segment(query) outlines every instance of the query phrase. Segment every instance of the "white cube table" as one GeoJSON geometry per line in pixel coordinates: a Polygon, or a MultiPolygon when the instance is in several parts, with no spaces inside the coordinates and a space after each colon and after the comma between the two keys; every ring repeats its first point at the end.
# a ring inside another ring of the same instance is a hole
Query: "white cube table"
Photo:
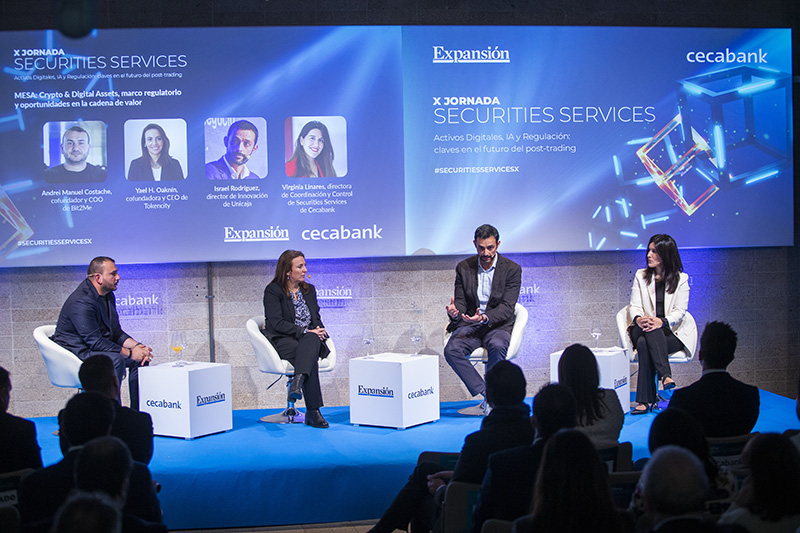
{"type": "MultiPolygon", "coordinates": [[[[628,413],[630,409],[630,363],[623,349],[619,347],[591,349],[598,363],[601,388],[611,389],[616,392],[624,413],[628,413]]],[[[563,350],[550,354],[550,373],[552,382],[558,382],[558,363],[563,350]]]]}
{"type": "Polygon", "coordinates": [[[402,429],[440,419],[439,402],[439,376],[438,357],[429,355],[410,355],[395,353],[383,353],[373,356],[350,359],[349,364],[350,392],[350,420],[352,424],[386,427],[402,429]]]}
{"type": "Polygon", "coordinates": [[[189,439],[232,429],[231,366],[227,364],[192,362],[172,362],[139,368],[140,401],[140,410],[147,412],[152,416],[154,435],[178,437],[189,439]]]}

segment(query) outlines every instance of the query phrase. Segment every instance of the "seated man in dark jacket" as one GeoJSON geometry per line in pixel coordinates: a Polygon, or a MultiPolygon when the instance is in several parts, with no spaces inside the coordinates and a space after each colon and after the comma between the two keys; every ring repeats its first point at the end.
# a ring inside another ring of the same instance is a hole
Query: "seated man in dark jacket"
{"type": "Polygon", "coordinates": [[[576,427],[576,404],[570,391],[564,385],[550,384],[544,386],[534,398],[533,407],[533,422],[537,433],[531,445],[517,447],[495,453],[489,457],[487,470],[483,479],[473,522],[473,532],[480,532],[483,523],[490,518],[512,521],[529,513],[533,495],[534,483],[545,445],[548,439],[561,429],[576,427]]]}
{"type": "Polygon", "coordinates": [[[459,481],[478,484],[483,477],[489,456],[494,452],[521,445],[529,444],[533,440],[534,432],[529,419],[529,408],[524,402],[526,383],[522,370],[511,362],[503,360],[495,364],[486,374],[486,390],[487,400],[494,408],[483,421],[480,430],[467,436],[454,471],[447,471],[436,463],[423,463],[417,466],[406,484],[395,498],[391,505],[371,531],[377,533],[389,533],[396,529],[407,529],[410,522],[413,530],[433,530],[436,519],[436,507],[434,503],[434,496],[438,490],[443,490],[449,481],[459,481]]]}
{"type": "Polygon", "coordinates": [[[703,366],[703,372],[700,380],[691,385],[674,391],[668,408],[680,408],[694,417],[701,425],[706,437],[725,437],[743,435],[751,432],[757,421],[760,408],[759,388],[736,380],[726,371],[727,367],[733,360],[737,342],[737,334],[728,324],[721,322],[712,322],[707,324],[701,336],[699,358],[703,366]]]}

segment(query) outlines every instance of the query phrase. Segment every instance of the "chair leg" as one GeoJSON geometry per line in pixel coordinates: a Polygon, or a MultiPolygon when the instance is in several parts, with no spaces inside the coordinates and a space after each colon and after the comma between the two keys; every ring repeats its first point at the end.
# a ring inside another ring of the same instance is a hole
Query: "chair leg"
{"type": "MultiPolygon", "coordinates": [[[[260,419],[260,422],[282,424],[303,424],[305,421],[305,414],[295,407],[295,401],[287,400],[287,407],[280,413],[265,416],[260,419]]],[[[287,385],[287,397],[288,395],[288,390],[292,382],[293,376],[288,376],[287,385]]]]}

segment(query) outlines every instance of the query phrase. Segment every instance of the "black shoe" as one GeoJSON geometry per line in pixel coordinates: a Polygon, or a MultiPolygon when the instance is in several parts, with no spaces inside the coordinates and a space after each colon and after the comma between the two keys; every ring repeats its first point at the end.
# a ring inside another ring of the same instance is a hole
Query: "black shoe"
{"type": "Polygon", "coordinates": [[[631,415],[641,415],[646,414],[651,411],[651,407],[649,404],[643,403],[639,403],[636,408],[632,409],[630,412],[631,415]]]}
{"type": "Polygon", "coordinates": [[[304,374],[294,375],[288,393],[288,397],[290,402],[302,399],[302,386],[304,382],[305,376],[304,374]]]}
{"type": "Polygon", "coordinates": [[[670,390],[676,387],[676,382],[669,376],[662,379],[662,387],[664,391],[670,390]],[[667,379],[670,379],[670,382],[666,382],[667,379]]]}
{"type": "Polygon", "coordinates": [[[319,410],[320,409],[307,409],[305,419],[305,424],[317,428],[328,428],[329,426],[328,422],[324,419],[319,410]]]}

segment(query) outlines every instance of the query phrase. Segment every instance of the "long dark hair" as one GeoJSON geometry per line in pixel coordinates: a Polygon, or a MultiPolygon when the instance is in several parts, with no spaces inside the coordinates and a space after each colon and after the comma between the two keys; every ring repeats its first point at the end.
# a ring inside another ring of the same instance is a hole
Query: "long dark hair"
{"type": "Polygon", "coordinates": [[[605,532],[620,531],[621,519],[617,513],[607,481],[607,468],[601,460],[589,438],[578,430],[561,430],[547,440],[535,484],[531,519],[533,531],[584,531],[605,532]]]}
{"type": "Polygon", "coordinates": [[[160,161],[167,161],[172,158],[169,153],[170,146],[170,142],[163,128],[159,125],[150,122],[142,131],[141,142],[142,156],[149,158],[149,153],[146,146],[146,132],[149,130],[154,129],[158,131],[163,140],[164,145],[158,159],[160,161]]]}
{"type": "Polygon", "coordinates": [[[600,398],[602,392],[599,386],[599,373],[595,356],[589,348],[580,344],[573,344],[565,349],[559,360],[558,367],[558,380],[569,389],[576,401],[578,423],[582,426],[590,425],[604,416],[605,407],[600,398]]]}
{"type": "Polygon", "coordinates": [[[648,445],[651,455],[659,448],[669,445],[675,445],[686,449],[693,453],[703,464],[705,472],[712,485],[719,472],[719,468],[715,460],[711,457],[708,442],[702,427],[698,421],[684,410],[677,408],[670,408],[659,413],[652,422],[648,439],[648,445]]]}
{"type": "MultiPolygon", "coordinates": [[[[275,275],[272,281],[278,284],[287,295],[289,294],[287,282],[287,277],[286,273],[292,270],[292,263],[295,258],[300,257],[304,258],[304,254],[300,251],[294,250],[285,250],[279,257],[276,266],[275,275]]],[[[309,289],[308,285],[305,281],[301,281],[300,286],[303,293],[307,293],[309,289]]]]}
{"type": "Polygon", "coordinates": [[[742,462],[749,470],[749,475],[744,482],[750,486],[751,491],[741,491],[738,503],[748,508],[753,513],[768,521],[777,521],[784,517],[800,513],[800,453],[788,437],[775,433],[755,434],[745,447],[742,456],[742,462]]]}
{"type": "MultiPolygon", "coordinates": [[[[663,267],[662,281],[664,281],[666,290],[670,294],[674,293],[678,286],[681,272],[683,268],[676,242],[672,237],[666,234],[656,234],[651,237],[648,243],[648,250],[650,244],[654,244],[654,247],[661,259],[663,267]]],[[[655,269],[647,267],[645,270],[645,279],[648,285],[650,284],[652,279],[655,274],[655,269]]]]}
{"type": "Polygon", "coordinates": [[[296,160],[296,170],[294,175],[289,177],[307,177],[313,175],[312,169],[308,162],[308,159],[301,144],[301,138],[305,138],[312,129],[319,129],[321,133],[324,144],[323,148],[315,160],[321,170],[322,177],[336,177],[336,173],[333,166],[334,152],[327,127],[322,122],[316,121],[310,121],[303,126],[296,140],[294,152],[290,160],[296,160]]]}

